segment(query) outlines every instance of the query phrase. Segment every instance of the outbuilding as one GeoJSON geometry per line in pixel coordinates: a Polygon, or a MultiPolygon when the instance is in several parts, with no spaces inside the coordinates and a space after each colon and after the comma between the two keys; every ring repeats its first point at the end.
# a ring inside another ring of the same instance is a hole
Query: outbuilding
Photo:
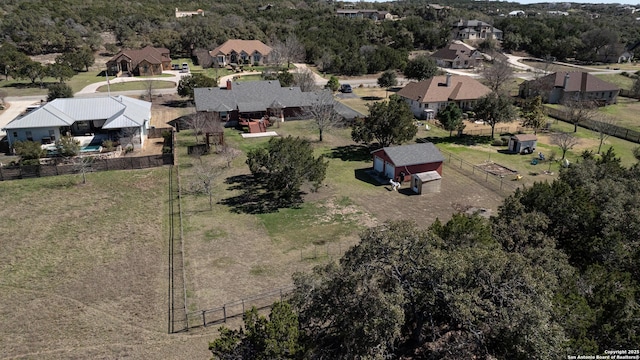
{"type": "Polygon", "coordinates": [[[414,192],[418,194],[429,193],[436,193],[440,192],[440,187],[442,176],[436,171],[430,171],[421,173],[413,174],[411,180],[411,188],[414,192]]]}
{"type": "Polygon", "coordinates": [[[537,141],[537,136],[533,134],[520,134],[511,136],[509,141],[508,148],[509,152],[516,153],[520,153],[527,154],[531,153],[535,150],[537,141]]]}
{"type": "Polygon", "coordinates": [[[436,171],[441,177],[444,158],[443,156],[433,143],[428,142],[399,146],[387,147],[372,151],[374,170],[378,173],[390,179],[405,181],[410,181],[413,174],[436,171]]]}

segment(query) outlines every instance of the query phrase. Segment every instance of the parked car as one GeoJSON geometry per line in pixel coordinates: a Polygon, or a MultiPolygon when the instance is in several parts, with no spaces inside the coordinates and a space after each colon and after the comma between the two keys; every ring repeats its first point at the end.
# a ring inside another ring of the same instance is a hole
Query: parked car
{"type": "Polygon", "coordinates": [[[172,70],[176,70],[177,71],[181,70],[181,68],[180,64],[172,64],[172,70]]]}
{"type": "Polygon", "coordinates": [[[189,71],[189,67],[187,63],[182,63],[182,65],[181,72],[185,72],[188,73],[189,71]]]}
{"type": "Polygon", "coordinates": [[[340,88],[340,91],[344,93],[352,93],[352,88],[350,84],[342,84],[340,88]]]}

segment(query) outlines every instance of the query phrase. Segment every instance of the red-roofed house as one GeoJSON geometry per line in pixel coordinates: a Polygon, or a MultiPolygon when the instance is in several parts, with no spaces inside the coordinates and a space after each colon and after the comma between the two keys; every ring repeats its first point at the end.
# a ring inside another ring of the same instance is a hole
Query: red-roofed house
{"type": "Polygon", "coordinates": [[[225,42],[225,43],[210,51],[211,56],[215,59],[219,65],[224,66],[231,63],[240,64],[256,64],[260,65],[264,64],[268,61],[268,57],[272,50],[272,48],[258,40],[241,40],[233,39],[225,42]]]}
{"type": "Polygon", "coordinates": [[[540,95],[545,102],[552,104],[562,103],[565,99],[576,100],[594,101],[601,105],[613,104],[617,102],[617,97],[620,90],[618,86],[600,79],[586,72],[557,72],[538,79],[523,82],[520,86],[519,92],[521,97],[525,98],[540,95]]]}
{"type": "Polygon", "coordinates": [[[107,62],[107,70],[110,76],[119,76],[124,74],[128,75],[145,76],[161,75],[163,70],[169,70],[171,67],[171,61],[169,49],[163,48],[156,48],[149,46],[142,49],[130,49],[122,50],[107,62]]]}
{"type": "Polygon", "coordinates": [[[454,102],[459,107],[464,110],[472,110],[478,100],[492,91],[489,88],[472,78],[467,76],[461,76],[448,74],[445,76],[435,76],[429,79],[419,82],[410,82],[396,94],[403,98],[409,105],[414,115],[420,119],[431,118],[440,110],[445,108],[449,102],[454,102]]]}

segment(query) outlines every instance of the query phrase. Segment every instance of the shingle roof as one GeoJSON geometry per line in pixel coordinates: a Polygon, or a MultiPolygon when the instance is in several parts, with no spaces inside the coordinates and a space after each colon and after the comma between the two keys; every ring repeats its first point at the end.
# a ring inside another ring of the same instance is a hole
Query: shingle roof
{"type": "Polygon", "coordinates": [[[279,81],[265,81],[231,82],[231,91],[224,88],[198,88],[194,89],[194,98],[197,111],[224,111],[237,110],[244,112],[263,111],[277,104],[283,107],[301,107],[311,105],[314,98],[314,94],[310,92],[302,92],[299,87],[281,87],[279,81]]]}
{"type": "Polygon", "coordinates": [[[455,60],[458,55],[461,59],[470,58],[475,51],[464,45],[453,43],[447,46],[447,47],[440,49],[431,55],[432,58],[450,60],[455,60]]]}
{"type": "Polygon", "coordinates": [[[420,143],[401,146],[389,147],[382,148],[372,152],[373,153],[384,151],[396,167],[401,166],[407,166],[437,162],[441,162],[445,160],[443,156],[433,143],[428,142],[424,143],[420,143]]]}
{"type": "Polygon", "coordinates": [[[122,96],[115,97],[91,98],[58,98],[27,114],[13,120],[6,125],[4,129],[15,129],[69,126],[77,121],[106,120],[102,128],[112,129],[141,126],[151,118],[151,103],[144,101],[122,96]]]}
{"type": "Polygon", "coordinates": [[[569,75],[567,86],[563,91],[570,92],[583,92],[606,91],[616,91],[620,88],[614,84],[613,84],[600,79],[586,72],[575,71],[573,72],[558,72],[543,77],[537,80],[530,80],[534,82],[539,81],[543,83],[552,84],[553,87],[563,87],[565,76],[569,75]]]}
{"type": "Polygon", "coordinates": [[[451,75],[450,85],[446,87],[446,80],[447,76],[435,76],[429,79],[419,82],[410,82],[402,89],[397,93],[399,96],[423,103],[427,103],[451,101],[473,100],[478,99],[490,93],[490,89],[471,77],[463,76],[451,75]]]}
{"type": "Polygon", "coordinates": [[[124,56],[130,59],[133,67],[136,67],[141,61],[145,60],[151,64],[161,64],[164,62],[171,61],[171,58],[167,56],[163,56],[163,54],[169,54],[169,50],[165,48],[156,48],[149,46],[142,49],[126,49],[121,51],[108,61],[107,63],[118,61],[120,57],[124,56]]]}
{"type": "Polygon", "coordinates": [[[265,56],[269,54],[273,49],[262,42],[258,40],[245,40],[233,39],[225,42],[225,43],[210,51],[211,56],[224,55],[229,54],[233,52],[240,53],[244,52],[249,55],[254,54],[252,53],[257,52],[265,56]]]}

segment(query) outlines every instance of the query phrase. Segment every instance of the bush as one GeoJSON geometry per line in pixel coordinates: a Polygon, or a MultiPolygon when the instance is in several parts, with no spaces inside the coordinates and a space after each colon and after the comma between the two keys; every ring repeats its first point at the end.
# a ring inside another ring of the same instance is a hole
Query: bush
{"type": "Polygon", "coordinates": [[[115,145],[113,141],[111,140],[104,140],[101,145],[106,152],[110,152],[115,150],[115,145]]]}
{"type": "Polygon", "coordinates": [[[14,144],[15,153],[20,156],[23,161],[28,160],[36,160],[46,155],[46,150],[42,149],[40,142],[30,141],[16,141],[14,144]]]}
{"type": "Polygon", "coordinates": [[[504,137],[501,137],[502,146],[507,146],[509,143],[509,139],[510,141],[509,137],[502,136],[504,137]]]}
{"type": "Polygon", "coordinates": [[[169,146],[163,146],[162,151],[163,155],[164,154],[172,153],[172,148],[169,146]]]}
{"type": "Polygon", "coordinates": [[[124,150],[126,155],[127,154],[130,153],[134,151],[134,147],[131,145],[127,145],[124,150]]]}
{"type": "Polygon", "coordinates": [[[55,146],[57,151],[59,155],[66,157],[72,157],[77,155],[80,151],[80,142],[71,136],[63,136],[55,142],[55,146]]]}
{"type": "Polygon", "coordinates": [[[503,140],[501,139],[494,139],[491,144],[493,146],[503,146],[504,144],[503,145],[503,140]]]}

